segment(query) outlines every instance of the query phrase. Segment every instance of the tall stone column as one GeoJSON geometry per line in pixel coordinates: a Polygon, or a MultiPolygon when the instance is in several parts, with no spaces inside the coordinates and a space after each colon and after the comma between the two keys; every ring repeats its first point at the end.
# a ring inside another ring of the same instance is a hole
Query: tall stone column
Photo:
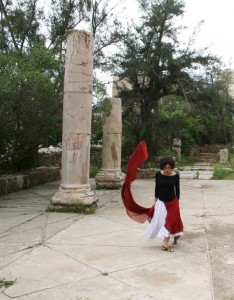
{"type": "Polygon", "coordinates": [[[125,178],[125,174],[121,170],[121,150],[122,128],[122,107],[120,98],[112,98],[112,110],[110,116],[106,120],[106,122],[103,128],[102,157],[102,167],[101,171],[97,174],[95,178],[96,182],[96,187],[99,189],[117,189],[122,187],[125,178]]]}
{"type": "Polygon", "coordinates": [[[89,205],[97,200],[95,194],[91,189],[89,182],[90,156],[91,113],[92,107],[93,66],[93,40],[92,35],[84,31],[73,30],[69,30],[68,35],[66,56],[65,69],[64,89],[63,110],[63,125],[62,148],[62,178],[59,190],[53,197],[51,201],[52,205],[63,205],[76,204],[80,203],[89,205]]]}

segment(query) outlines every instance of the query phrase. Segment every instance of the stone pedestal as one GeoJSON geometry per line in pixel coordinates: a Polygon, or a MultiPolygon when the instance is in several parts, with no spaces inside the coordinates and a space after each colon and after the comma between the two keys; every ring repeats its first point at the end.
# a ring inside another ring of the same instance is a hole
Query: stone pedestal
{"type": "Polygon", "coordinates": [[[95,193],[90,189],[90,185],[84,186],[86,185],[79,186],[81,187],[79,188],[65,188],[61,186],[60,186],[59,190],[53,197],[50,204],[63,206],[68,205],[74,205],[79,204],[90,205],[96,201],[95,193]]]}
{"type": "Polygon", "coordinates": [[[70,30],[68,34],[65,69],[64,90],[63,113],[62,159],[62,178],[59,190],[54,196],[50,202],[54,205],[86,204],[89,205],[97,200],[94,192],[91,190],[89,182],[90,152],[91,119],[92,101],[93,71],[93,39],[92,35],[84,31],[70,30]]]}
{"type": "Polygon", "coordinates": [[[221,149],[219,154],[220,156],[220,163],[227,163],[228,161],[228,149],[221,149]]]}
{"type": "Polygon", "coordinates": [[[175,153],[177,158],[181,158],[181,140],[176,138],[173,140],[172,152],[173,151],[175,153]]]}
{"type": "Polygon", "coordinates": [[[96,184],[97,189],[120,189],[123,185],[124,180],[125,178],[125,174],[120,171],[122,170],[115,170],[117,169],[112,170],[108,169],[109,170],[101,169],[99,173],[95,176],[96,184]]]}
{"type": "Polygon", "coordinates": [[[121,170],[121,149],[122,127],[122,122],[121,99],[119,98],[112,98],[112,110],[110,115],[107,119],[105,124],[103,127],[103,133],[102,156],[102,167],[101,171],[97,174],[95,178],[96,182],[96,187],[106,189],[117,189],[122,187],[125,178],[125,174],[121,170]]]}

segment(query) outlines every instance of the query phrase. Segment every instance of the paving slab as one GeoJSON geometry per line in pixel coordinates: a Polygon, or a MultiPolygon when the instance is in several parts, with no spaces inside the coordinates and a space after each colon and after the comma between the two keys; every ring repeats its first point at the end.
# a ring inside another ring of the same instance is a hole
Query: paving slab
{"type": "MultiPolygon", "coordinates": [[[[46,212],[50,199],[59,187],[59,182],[50,183],[0,197],[0,281],[11,280],[15,283],[9,287],[0,286],[0,299],[41,300],[134,300],[184,300],[234,300],[234,254],[233,250],[234,214],[234,181],[203,180],[199,179],[193,180],[182,178],[180,206],[185,229],[184,235],[180,240],[173,253],[161,251],[160,240],[147,240],[141,237],[147,223],[141,224],[132,221],[127,215],[121,199],[120,190],[97,190],[98,208],[94,215],[72,214],[46,212]]],[[[154,201],[154,179],[143,179],[132,182],[132,192],[137,202],[146,207],[150,207],[154,201]]],[[[95,188],[95,182],[91,180],[91,186],[95,188]]]]}

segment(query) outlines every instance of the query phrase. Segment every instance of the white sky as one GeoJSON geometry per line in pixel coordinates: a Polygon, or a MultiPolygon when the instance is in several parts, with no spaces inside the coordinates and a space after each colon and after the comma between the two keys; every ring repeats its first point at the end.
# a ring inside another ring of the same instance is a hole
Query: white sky
{"type": "MultiPolygon", "coordinates": [[[[209,47],[209,52],[221,58],[224,63],[226,68],[234,69],[234,0],[184,0],[185,6],[185,12],[181,20],[182,25],[188,26],[188,30],[184,31],[183,40],[186,41],[201,20],[205,20],[201,26],[196,41],[195,48],[198,49],[206,47],[209,47]]],[[[123,3],[116,8],[120,17],[124,21],[132,19],[137,23],[138,13],[138,6],[136,0],[123,0],[123,3]],[[122,10],[124,6],[126,10],[122,10]]],[[[103,73],[102,80],[104,82],[110,81],[110,77],[106,74],[106,77],[103,73]]],[[[108,94],[111,94],[111,88],[109,85],[108,90],[108,94]]],[[[110,2],[116,3],[117,0],[110,0],[110,2]]]]}
{"type": "MultiPolygon", "coordinates": [[[[234,69],[234,0],[183,0],[185,4],[185,12],[181,20],[181,24],[189,27],[184,33],[183,40],[185,41],[197,26],[200,20],[204,20],[204,22],[201,26],[200,31],[197,36],[195,47],[198,49],[200,48],[209,47],[209,52],[221,58],[225,65],[225,68],[234,69]]],[[[139,15],[137,0],[122,0],[122,4],[116,7],[115,11],[123,22],[131,19],[136,23],[139,15]]],[[[105,83],[112,80],[109,74],[102,74],[100,79],[105,83]]],[[[47,4],[47,0],[40,0],[46,10],[47,4]]],[[[108,92],[111,96],[111,84],[107,86],[108,92]]],[[[111,5],[115,3],[120,0],[109,0],[111,5]]],[[[80,29],[86,29],[83,24],[77,28],[80,29]]]]}
{"type": "Polygon", "coordinates": [[[204,19],[204,23],[201,28],[197,41],[197,46],[200,47],[210,46],[209,48],[212,52],[218,56],[222,57],[223,61],[227,64],[227,67],[234,68],[234,4],[234,0],[185,0],[186,10],[184,17],[184,21],[186,24],[195,26],[199,20],[204,19]]]}
{"type": "MultiPolygon", "coordinates": [[[[182,24],[188,26],[187,34],[189,35],[198,24],[200,20],[204,20],[197,38],[196,43],[197,48],[203,48],[209,46],[210,52],[222,58],[227,67],[234,69],[234,0],[184,0],[185,6],[185,12],[182,20],[182,24]]],[[[123,13],[125,16],[129,15],[130,19],[137,20],[137,7],[136,0],[125,0],[122,5],[126,7],[126,11],[123,13]]],[[[184,37],[186,40],[186,32],[184,37]]]]}

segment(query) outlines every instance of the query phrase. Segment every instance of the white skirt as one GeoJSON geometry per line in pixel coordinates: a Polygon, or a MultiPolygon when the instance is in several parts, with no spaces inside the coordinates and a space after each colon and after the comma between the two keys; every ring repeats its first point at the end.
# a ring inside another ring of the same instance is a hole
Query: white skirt
{"type": "Polygon", "coordinates": [[[153,239],[157,237],[161,239],[162,241],[166,237],[170,237],[179,236],[183,235],[183,231],[175,234],[170,234],[170,232],[164,227],[167,214],[167,211],[164,202],[158,199],[156,202],[155,207],[153,218],[144,231],[142,235],[145,238],[149,239],[153,239]]]}

